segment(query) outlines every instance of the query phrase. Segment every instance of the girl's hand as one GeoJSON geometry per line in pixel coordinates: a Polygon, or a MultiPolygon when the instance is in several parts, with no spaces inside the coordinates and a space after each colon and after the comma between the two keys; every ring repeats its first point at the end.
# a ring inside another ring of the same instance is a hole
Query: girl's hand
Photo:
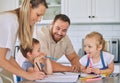
{"type": "Polygon", "coordinates": [[[91,67],[87,67],[85,72],[87,73],[91,73],[92,72],[92,68],[91,67]]]}
{"type": "Polygon", "coordinates": [[[92,72],[94,72],[96,74],[100,74],[100,69],[98,68],[92,68],[92,72]]]}

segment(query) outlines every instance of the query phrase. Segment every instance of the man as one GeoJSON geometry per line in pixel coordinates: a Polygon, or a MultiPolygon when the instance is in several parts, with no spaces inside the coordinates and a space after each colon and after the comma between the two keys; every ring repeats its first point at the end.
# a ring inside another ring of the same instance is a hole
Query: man
{"type": "Polygon", "coordinates": [[[37,28],[36,32],[37,38],[41,43],[41,51],[45,53],[47,53],[47,55],[51,56],[51,59],[55,61],[59,59],[61,56],[65,55],[68,59],[70,62],[73,67],[74,65],[74,67],[73,71],[76,72],[80,71],[80,67],[79,58],[75,51],[71,42],[69,38],[66,33],[67,33],[68,29],[70,25],[70,20],[66,15],[62,14],[57,14],[59,15],[56,15],[53,22],[52,22],[50,26],[43,27],[41,28],[37,28]]]}

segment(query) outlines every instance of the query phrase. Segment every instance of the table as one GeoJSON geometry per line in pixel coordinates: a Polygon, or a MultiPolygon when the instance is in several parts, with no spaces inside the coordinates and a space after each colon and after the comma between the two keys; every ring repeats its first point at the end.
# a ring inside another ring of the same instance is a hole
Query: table
{"type": "MultiPolygon", "coordinates": [[[[108,77],[104,78],[101,80],[96,81],[86,82],[78,80],[77,79],[76,83],[120,83],[120,75],[116,77],[108,77]]],[[[48,83],[48,82],[41,82],[29,81],[23,81],[18,83],[48,83]]],[[[50,81],[49,83],[52,83],[50,81]]],[[[57,81],[57,83],[58,83],[58,82],[57,81]]]]}

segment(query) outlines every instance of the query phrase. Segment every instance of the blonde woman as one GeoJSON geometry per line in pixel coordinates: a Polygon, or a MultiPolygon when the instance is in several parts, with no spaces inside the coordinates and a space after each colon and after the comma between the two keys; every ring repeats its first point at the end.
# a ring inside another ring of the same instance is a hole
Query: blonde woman
{"type": "MultiPolygon", "coordinates": [[[[19,39],[21,44],[24,49],[33,47],[32,46],[32,41],[33,29],[34,31],[33,27],[35,23],[36,22],[41,20],[41,18],[45,13],[47,7],[48,7],[45,0],[24,0],[22,4],[21,8],[16,9],[11,11],[8,11],[0,13],[0,70],[1,72],[3,68],[4,69],[12,73],[22,77],[29,80],[43,79],[45,75],[43,72],[39,72],[37,71],[30,73],[32,72],[27,72],[22,69],[17,63],[12,56],[13,55],[14,47],[17,35],[18,35],[19,39]]],[[[0,76],[2,76],[1,74],[0,76]]]]}

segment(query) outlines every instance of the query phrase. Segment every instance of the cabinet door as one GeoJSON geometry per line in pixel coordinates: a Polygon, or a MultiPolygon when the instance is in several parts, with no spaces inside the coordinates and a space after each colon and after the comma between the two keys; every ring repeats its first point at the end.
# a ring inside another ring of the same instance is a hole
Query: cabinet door
{"type": "Polygon", "coordinates": [[[68,15],[73,23],[76,22],[74,23],[78,22],[80,23],[83,22],[88,22],[92,20],[88,17],[91,16],[91,3],[90,5],[91,1],[92,0],[64,0],[63,5],[64,3],[64,9],[63,10],[66,15],[68,15]]]}
{"type": "Polygon", "coordinates": [[[120,22],[120,0],[92,0],[92,16],[94,16],[92,19],[92,21],[97,22],[120,22]]]}
{"type": "Polygon", "coordinates": [[[18,0],[0,0],[0,13],[2,11],[6,11],[14,9],[18,7],[18,0]]]}
{"type": "Polygon", "coordinates": [[[61,13],[61,0],[47,0],[48,8],[44,16],[43,15],[43,20],[42,18],[41,23],[51,23],[51,22],[54,18],[56,15],[61,13]]]}
{"type": "Polygon", "coordinates": [[[64,6],[63,12],[68,15],[73,23],[75,22],[75,23],[79,22],[78,23],[86,22],[85,23],[89,22],[93,23],[91,22],[120,22],[120,0],[64,0],[63,4],[64,3],[63,7],[64,6]]]}

